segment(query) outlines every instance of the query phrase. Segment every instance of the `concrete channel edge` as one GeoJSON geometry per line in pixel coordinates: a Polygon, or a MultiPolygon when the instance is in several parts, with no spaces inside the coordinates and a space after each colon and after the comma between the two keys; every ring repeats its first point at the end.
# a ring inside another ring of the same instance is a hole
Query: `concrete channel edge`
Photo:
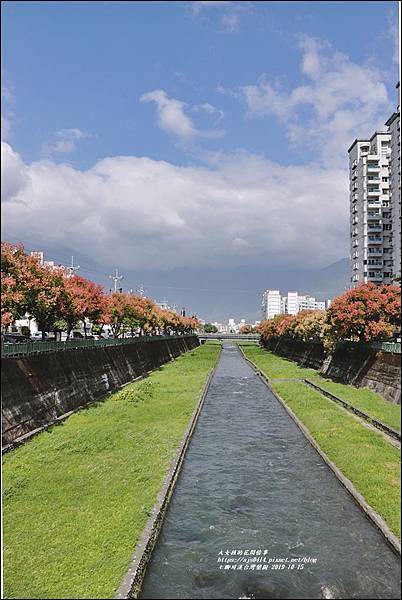
{"type": "Polygon", "coordinates": [[[128,569],[114,597],[115,599],[138,598],[141,591],[142,584],[148,564],[160,532],[166,512],[170,502],[190,442],[193,434],[214,374],[221,356],[222,346],[221,346],[214,364],[210,371],[199,396],[197,403],[177,451],[166,476],[148,520],[137,544],[128,569]]]}
{"type": "Polygon", "coordinates": [[[401,433],[379,420],[372,417],[366,413],[348,403],[334,394],[323,388],[310,380],[306,378],[304,381],[306,383],[311,387],[323,395],[336,402],[343,406],[347,410],[353,413],[362,418],[375,427],[380,430],[384,432],[389,436],[395,439],[400,442],[401,440],[401,433]]]}
{"type": "Polygon", "coordinates": [[[401,555],[401,544],[397,536],[392,533],[384,519],[370,506],[362,495],[358,491],[350,480],[346,477],[329,457],[325,453],[314,439],[305,425],[300,420],[292,410],[280,396],[272,387],[267,377],[254,362],[247,358],[240,346],[238,346],[241,353],[245,360],[249,363],[260,378],[280,403],[314,448],[334,474],[342,485],[352,497],[358,506],[369,520],[373,523],[382,534],[388,544],[396,554],[401,555]]]}

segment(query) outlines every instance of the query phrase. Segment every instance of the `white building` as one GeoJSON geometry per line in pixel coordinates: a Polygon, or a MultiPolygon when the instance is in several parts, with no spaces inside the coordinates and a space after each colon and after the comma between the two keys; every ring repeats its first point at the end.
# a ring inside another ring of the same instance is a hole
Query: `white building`
{"type": "Polygon", "coordinates": [[[369,281],[377,284],[392,283],[394,275],[400,272],[401,241],[400,236],[400,171],[399,112],[395,112],[387,122],[388,131],[377,132],[369,139],[356,139],[349,149],[350,197],[350,247],[352,272],[351,277],[352,287],[369,281]]]}
{"type": "Polygon", "coordinates": [[[263,315],[263,319],[270,319],[282,313],[282,301],[281,296],[279,290],[266,290],[263,295],[262,309],[263,315]]]}
{"type": "Polygon", "coordinates": [[[282,296],[282,313],[294,315],[299,312],[299,296],[298,292],[291,291],[293,292],[288,292],[287,296],[282,296]]]}
{"type": "Polygon", "coordinates": [[[298,305],[298,312],[305,310],[313,310],[318,311],[326,309],[330,303],[330,300],[326,301],[318,301],[312,296],[305,295],[303,296],[299,296],[298,305]]]}
{"type": "Polygon", "coordinates": [[[286,296],[281,296],[279,291],[275,290],[267,290],[263,295],[263,319],[269,319],[279,314],[286,314],[295,315],[304,310],[324,310],[330,306],[331,300],[319,301],[315,298],[309,295],[303,295],[296,291],[289,291],[286,296]]]}
{"type": "Polygon", "coordinates": [[[385,123],[391,136],[391,154],[389,164],[390,198],[390,211],[392,223],[393,271],[395,275],[401,275],[401,177],[400,154],[400,84],[398,83],[396,87],[398,96],[397,103],[397,109],[385,123]]]}

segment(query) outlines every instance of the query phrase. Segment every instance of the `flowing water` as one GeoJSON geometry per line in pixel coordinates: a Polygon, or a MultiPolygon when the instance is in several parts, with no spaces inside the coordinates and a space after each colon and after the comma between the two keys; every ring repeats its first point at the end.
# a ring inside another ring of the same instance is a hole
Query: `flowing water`
{"type": "Polygon", "coordinates": [[[276,399],[243,358],[236,346],[226,345],[210,387],[164,522],[160,536],[146,573],[141,598],[191,599],[284,598],[320,598],[320,585],[327,586],[335,598],[399,598],[400,580],[399,561],[376,528],[366,518],[276,399]]]}

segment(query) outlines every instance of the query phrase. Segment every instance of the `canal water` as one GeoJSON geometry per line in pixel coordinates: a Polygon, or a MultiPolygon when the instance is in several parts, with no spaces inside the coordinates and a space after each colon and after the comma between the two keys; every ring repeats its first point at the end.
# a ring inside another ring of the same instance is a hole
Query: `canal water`
{"type": "Polygon", "coordinates": [[[400,587],[399,559],[388,546],[379,532],[365,517],[280,404],[247,363],[235,346],[226,345],[210,387],[144,581],[141,599],[238,599],[320,598],[320,585],[326,586],[335,598],[398,598],[400,587]]]}

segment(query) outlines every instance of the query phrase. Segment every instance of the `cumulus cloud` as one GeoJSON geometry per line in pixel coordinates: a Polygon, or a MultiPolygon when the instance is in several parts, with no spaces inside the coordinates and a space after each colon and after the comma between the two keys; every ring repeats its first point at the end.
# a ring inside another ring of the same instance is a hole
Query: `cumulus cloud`
{"type": "Polygon", "coordinates": [[[77,128],[72,128],[70,129],[63,129],[56,132],[54,141],[43,145],[42,150],[43,154],[50,155],[54,153],[59,154],[68,154],[72,152],[76,149],[79,140],[91,137],[89,134],[77,128]]]}
{"type": "Polygon", "coordinates": [[[344,164],[347,149],[355,138],[371,135],[374,130],[384,128],[384,122],[392,108],[384,81],[386,75],[373,66],[356,64],[345,55],[335,50],[327,43],[305,35],[299,37],[299,44],[302,54],[300,70],[310,83],[285,90],[279,81],[271,81],[266,75],[262,75],[256,84],[243,87],[244,98],[246,102],[249,116],[261,117],[268,116],[276,117],[284,122],[291,143],[296,146],[307,147],[320,153],[321,159],[325,162],[344,164]]]}
{"type": "Polygon", "coordinates": [[[72,248],[106,267],[164,269],[176,267],[208,267],[275,264],[279,265],[322,266],[345,256],[348,242],[348,206],[347,173],[333,169],[327,170],[315,164],[295,167],[285,167],[250,154],[211,155],[209,164],[200,167],[180,166],[147,158],[117,156],[103,159],[86,171],[80,171],[69,165],[47,161],[25,164],[8,144],[3,144],[3,194],[4,238],[25,240],[28,223],[30,241],[39,245],[46,239],[48,246],[72,248]]]}
{"type": "MultiPolygon", "coordinates": [[[[139,98],[142,103],[155,102],[157,109],[157,121],[160,128],[184,141],[189,141],[202,138],[207,139],[221,137],[225,134],[222,130],[214,129],[202,130],[197,128],[190,117],[185,112],[187,104],[179,100],[173,98],[169,98],[164,90],[156,90],[144,94],[139,98]]],[[[208,104],[195,106],[195,110],[203,109],[210,113],[218,110],[208,104]]]]}
{"type": "Polygon", "coordinates": [[[1,171],[2,175],[1,180],[1,195],[4,202],[13,200],[15,202],[21,201],[19,197],[20,192],[27,186],[29,177],[28,170],[19,155],[11,147],[8,143],[1,141],[1,171]]]}

